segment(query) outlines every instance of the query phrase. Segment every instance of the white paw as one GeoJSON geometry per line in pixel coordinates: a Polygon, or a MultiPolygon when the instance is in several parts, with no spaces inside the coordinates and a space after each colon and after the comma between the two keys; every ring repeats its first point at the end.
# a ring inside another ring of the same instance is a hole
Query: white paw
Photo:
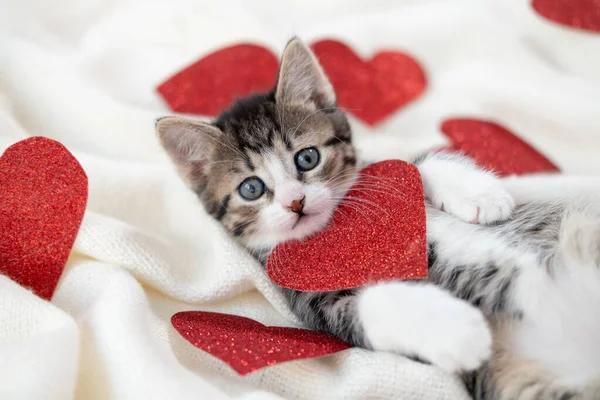
{"type": "Polygon", "coordinates": [[[515,205],[513,198],[503,186],[501,181],[492,174],[486,171],[478,169],[475,165],[465,159],[457,158],[450,158],[446,159],[433,159],[425,162],[418,168],[423,178],[424,189],[426,198],[436,207],[467,222],[485,224],[509,218],[515,205]]]}
{"type": "Polygon", "coordinates": [[[451,373],[474,370],[491,356],[492,337],[487,322],[480,311],[466,302],[455,298],[441,289],[430,284],[412,284],[404,282],[394,282],[366,288],[360,297],[358,306],[359,318],[363,325],[365,334],[373,349],[389,351],[406,355],[415,355],[451,373]]]}
{"type": "Polygon", "coordinates": [[[448,184],[438,184],[430,194],[430,200],[434,206],[467,222],[474,223],[485,224],[503,220],[509,218],[514,207],[514,201],[510,195],[495,178],[487,176],[480,177],[475,176],[466,182],[452,182],[448,184]]]}

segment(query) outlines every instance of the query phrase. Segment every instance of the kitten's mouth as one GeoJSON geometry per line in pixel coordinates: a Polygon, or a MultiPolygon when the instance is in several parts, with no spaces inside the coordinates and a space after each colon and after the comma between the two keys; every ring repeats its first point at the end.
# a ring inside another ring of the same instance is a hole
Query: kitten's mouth
{"type": "Polygon", "coordinates": [[[303,213],[299,214],[295,222],[291,228],[292,231],[308,233],[307,232],[313,233],[314,230],[319,230],[326,215],[326,212],[313,212],[309,214],[303,213]]]}
{"type": "Polygon", "coordinates": [[[301,211],[298,215],[298,217],[295,222],[291,229],[293,230],[294,229],[298,226],[300,222],[309,218],[309,214],[307,214],[301,211]]]}
{"type": "Polygon", "coordinates": [[[292,230],[300,229],[304,229],[311,224],[318,220],[319,218],[318,217],[323,213],[317,212],[311,212],[310,214],[302,212],[303,213],[298,214],[298,216],[296,220],[291,229],[292,230]]]}

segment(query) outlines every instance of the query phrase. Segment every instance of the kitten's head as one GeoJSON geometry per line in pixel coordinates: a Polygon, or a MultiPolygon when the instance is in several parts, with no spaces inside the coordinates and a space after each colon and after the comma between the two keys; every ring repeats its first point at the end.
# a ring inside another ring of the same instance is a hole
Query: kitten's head
{"type": "Polygon", "coordinates": [[[287,45],[282,58],[277,85],[272,92],[240,100],[210,124],[194,120],[175,117],[162,118],[157,123],[157,131],[161,142],[187,183],[198,195],[206,210],[220,222],[230,234],[251,248],[258,249],[271,247],[281,242],[303,238],[323,229],[332,217],[335,208],[355,181],[356,175],[356,155],[351,140],[351,130],[344,113],[336,107],[335,92],[311,51],[297,38],[287,45]]]}

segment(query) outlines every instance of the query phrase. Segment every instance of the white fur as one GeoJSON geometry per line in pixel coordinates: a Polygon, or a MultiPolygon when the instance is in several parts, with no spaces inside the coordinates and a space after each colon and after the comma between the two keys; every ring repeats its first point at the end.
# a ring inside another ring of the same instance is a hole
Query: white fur
{"type": "Polygon", "coordinates": [[[600,377],[600,347],[598,343],[600,336],[600,271],[598,263],[598,253],[600,221],[598,214],[592,215],[583,212],[570,215],[562,225],[559,255],[552,269],[551,277],[543,268],[534,268],[524,269],[516,287],[515,299],[524,312],[525,319],[513,328],[512,332],[514,345],[520,354],[539,361],[543,368],[556,375],[559,383],[583,389],[587,384],[600,377]]]}
{"type": "Polygon", "coordinates": [[[415,354],[450,372],[466,371],[475,369],[491,355],[491,333],[481,312],[466,302],[453,297],[445,291],[432,285],[416,285],[405,282],[394,282],[366,288],[360,297],[358,305],[359,318],[364,327],[366,337],[374,349],[396,352],[403,354],[415,354]]]}
{"type": "Polygon", "coordinates": [[[305,197],[306,193],[305,185],[295,179],[289,179],[277,184],[277,190],[275,194],[274,200],[282,206],[285,207],[290,207],[290,206],[294,200],[299,200],[305,197]]]}
{"type": "Polygon", "coordinates": [[[276,196],[276,200],[260,211],[258,224],[261,233],[253,239],[251,245],[259,247],[266,246],[274,246],[281,242],[303,238],[321,230],[325,227],[331,218],[335,207],[332,191],[322,185],[303,185],[299,188],[284,183],[281,190],[276,186],[275,191],[283,192],[287,187],[293,194],[282,194],[281,198],[294,197],[295,193],[302,192],[305,197],[304,216],[299,220],[299,215],[293,212],[289,208],[290,201],[278,201],[276,196]]]}
{"type": "MultiPolygon", "coordinates": [[[[252,238],[247,244],[251,247],[262,248],[275,246],[280,243],[292,240],[298,240],[323,230],[332,217],[340,198],[342,198],[352,185],[353,181],[339,183],[328,187],[326,183],[317,183],[311,184],[298,182],[296,168],[291,157],[286,165],[284,160],[274,154],[265,156],[264,168],[256,172],[274,192],[274,201],[262,208],[258,217],[258,223],[259,233],[252,238]],[[303,212],[306,214],[299,219],[299,215],[290,210],[291,201],[305,197],[303,212]]],[[[323,152],[321,161],[315,170],[308,173],[317,173],[326,160],[326,153],[323,152]]]]}
{"type": "Polygon", "coordinates": [[[490,259],[512,265],[538,265],[537,253],[528,247],[509,243],[496,233],[488,230],[482,229],[477,225],[467,224],[451,215],[428,206],[427,213],[427,238],[436,242],[436,249],[438,258],[447,259],[458,265],[482,265],[484,268],[490,259]]]}
{"type": "Polygon", "coordinates": [[[469,159],[457,155],[445,153],[437,153],[429,156],[417,167],[422,177],[425,196],[432,204],[465,221],[484,224],[508,218],[514,206],[513,199],[503,186],[501,181],[494,176],[491,172],[480,169],[469,159]]]}

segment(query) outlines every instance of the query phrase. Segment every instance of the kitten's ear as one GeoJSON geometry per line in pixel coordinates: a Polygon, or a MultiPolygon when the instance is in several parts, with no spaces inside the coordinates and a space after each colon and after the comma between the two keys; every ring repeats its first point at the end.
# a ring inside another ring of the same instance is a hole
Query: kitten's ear
{"type": "Polygon", "coordinates": [[[213,146],[218,137],[222,135],[222,131],[216,127],[206,123],[189,119],[177,117],[165,117],[156,121],[156,132],[163,147],[179,170],[183,178],[190,183],[198,182],[203,179],[204,167],[208,162],[213,146]]]}
{"type": "Polygon", "coordinates": [[[281,62],[276,90],[276,102],[290,105],[294,104],[312,106],[319,108],[334,107],[336,103],[336,97],[332,86],[313,53],[300,39],[295,38],[289,42],[284,51],[281,62]]]}

